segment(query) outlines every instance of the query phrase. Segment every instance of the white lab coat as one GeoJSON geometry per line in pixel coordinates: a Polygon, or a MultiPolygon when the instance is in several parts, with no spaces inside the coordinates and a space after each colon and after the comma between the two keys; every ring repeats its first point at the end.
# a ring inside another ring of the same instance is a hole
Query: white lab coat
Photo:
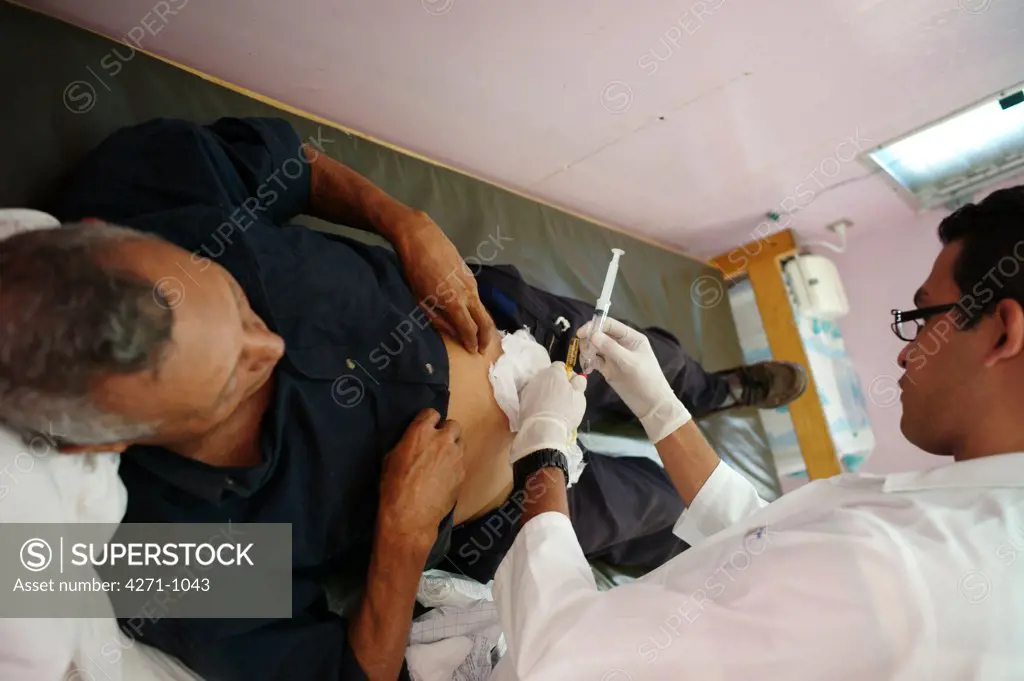
{"type": "Polygon", "coordinates": [[[545,512],[525,525],[496,574],[494,592],[509,651],[495,671],[493,679],[623,681],[699,679],[703,681],[891,681],[1024,680],[1024,454],[1015,453],[947,465],[930,471],[882,476],[848,474],[811,483],[768,505],[759,499],[747,480],[721,462],[674,529],[692,548],[637,581],[599,593],[566,515],[545,512]]]}

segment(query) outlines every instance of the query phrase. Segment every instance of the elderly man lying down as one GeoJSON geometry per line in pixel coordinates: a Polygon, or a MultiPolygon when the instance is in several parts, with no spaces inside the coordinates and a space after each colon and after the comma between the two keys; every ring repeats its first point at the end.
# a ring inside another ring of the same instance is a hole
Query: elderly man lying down
{"type": "MultiPolygon", "coordinates": [[[[509,419],[495,400],[487,372],[504,350],[474,278],[442,231],[422,212],[409,209],[300,139],[283,120],[224,119],[209,127],[164,119],[120,131],[106,140],[69,179],[54,213],[65,222],[93,218],[104,220],[11,237],[0,251],[0,419],[27,431],[47,427],[65,435],[64,452],[126,450],[120,471],[129,493],[125,522],[285,522],[293,525],[293,617],[283,622],[165,619],[146,629],[145,640],[180,658],[207,679],[284,679],[393,678],[400,672],[420,571],[465,553],[465,531],[507,501],[511,488],[509,419]],[[375,232],[390,240],[395,252],[284,224],[300,212],[375,232]],[[366,585],[361,601],[348,622],[328,612],[320,581],[340,572],[366,585]]],[[[675,384],[708,411],[732,405],[776,406],[803,391],[802,373],[787,365],[753,367],[713,376],[687,361],[676,343],[675,384]]],[[[624,504],[639,511],[615,530],[595,532],[594,553],[671,526],[681,507],[664,474],[637,463],[624,504]]],[[[581,527],[607,524],[610,511],[598,477],[617,466],[595,455],[577,486],[584,494],[574,509],[581,527]]],[[[511,331],[523,322],[516,305],[544,298],[503,269],[486,285],[493,308],[511,331]]],[[[591,315],[576,302],[550,298],[573,328],[591,315]]],[[[590,400],[609,413],[617,410],[614,393],[590,400]]]]}

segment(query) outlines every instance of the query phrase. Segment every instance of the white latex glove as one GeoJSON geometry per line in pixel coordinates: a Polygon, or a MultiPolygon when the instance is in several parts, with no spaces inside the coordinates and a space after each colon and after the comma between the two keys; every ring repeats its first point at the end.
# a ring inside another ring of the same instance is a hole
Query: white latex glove
{"type": "Polygon", "coordinates": [[[586,408],[584,392],[587,378],[578,374],[570,380],[564,362],[555,362],[530,379],[522,388],[519,393],[521,426],[512,443],[510,457],[512,463],[534,452],[544,449],[555,449],[568,456],[586,408]]]}
{"type": "Polygon", "coordinates": [[[651,442],[655,444],[692,419],[691,415],[676,395],[666,379],[645,335],[615,319],[607,318],[601,333],[592,335],[593,322],[589,322],[578,330],[577,335],[582,339],[588,339],[597,351],[594,368],[601,373],[630,410],[636,415],[651,442]]]}

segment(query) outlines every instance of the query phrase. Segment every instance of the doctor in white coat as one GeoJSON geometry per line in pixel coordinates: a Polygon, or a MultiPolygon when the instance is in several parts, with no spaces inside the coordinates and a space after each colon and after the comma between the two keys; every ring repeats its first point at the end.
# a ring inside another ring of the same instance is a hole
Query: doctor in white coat
{"type": "Polygon", "coordinates": [[[521,392],[523,424],[514,447],[516,480],[525,497],[520,533],[496,574],[494,593],[509,648],[493,679],[637,681],[652,679],[738,681],[1024,680],[1024,289],[1024,186],[1000,192],[945,219],[938,231],[944,247],[914,301],[916,310],[894,313],[893,331],[907,343],[899,356],[903,432],[914,445],[944,458],[936,469],[884,476],[847,474],[809,484],[767,505],[747,480],[718,459],[664,379],[644,336],[613,320],[592,339],[600,353],[599,370],[639,418],[687,508],[674,529],[692,548],[635,582],[599,592],[570,525],[558,452],[581,422],[583,398],[580,381],[569,382],[562,366],[539,373],[521,392]]]}

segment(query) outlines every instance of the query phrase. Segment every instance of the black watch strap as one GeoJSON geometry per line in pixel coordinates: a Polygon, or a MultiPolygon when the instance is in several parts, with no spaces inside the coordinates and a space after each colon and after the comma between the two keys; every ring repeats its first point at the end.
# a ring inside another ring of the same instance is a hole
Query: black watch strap
{"type": "Polygon", "coordinates": [[[527,478],[534,473],[545,468],[557,468],[561,470],[564,476],[566,487],[569,483],[568,461],[566,455],[556,449],[542,449],[523,457],[513,464],[514,484],[514,490],[524,490],[527,478]]]}

